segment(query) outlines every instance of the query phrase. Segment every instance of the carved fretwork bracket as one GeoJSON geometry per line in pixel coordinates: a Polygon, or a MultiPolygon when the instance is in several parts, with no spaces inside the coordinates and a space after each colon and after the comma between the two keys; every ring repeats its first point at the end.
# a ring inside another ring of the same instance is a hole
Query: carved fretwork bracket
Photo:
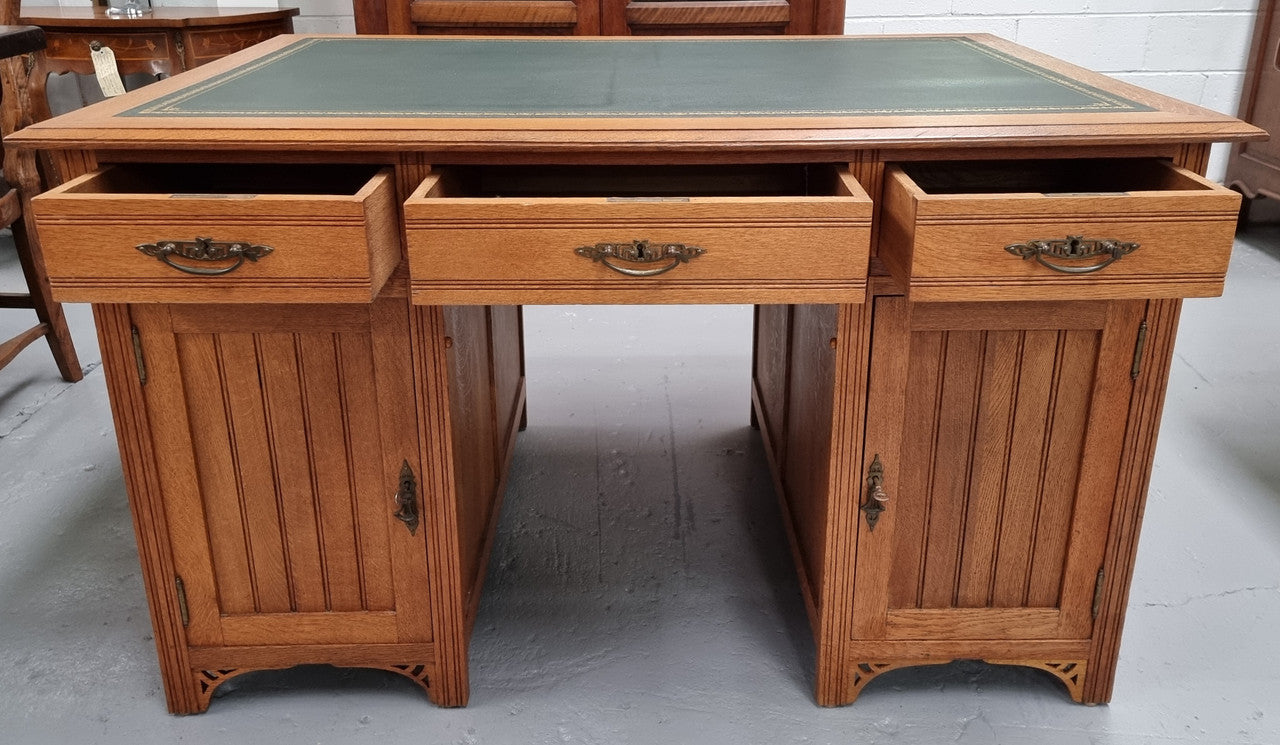
{"type": "Polygon", "coordinates": [[[1007,660],[986,660],[991,664],[1024,666],[1044,670],[1052,674],[1064,683],[1072,700],[1078,703],[1083,702],[1084,686],[1086,675],[1087,664],[1085,660],[1063,661],[1007,660]]]}
{"type": "Polygon", "coordinates": [[[209,706],[215,689],[228,680],[249,671],[241,669],[220,669],[218,670],[197,670],[194,674],[199,705],[196,713],[205,711],[209,706]]]}
{"type": "MultiPolygon", "coordinates": [[[[1061,661],[1016,660],[990,659],[983,661],[989,664],[1030,667],[1046,671],[1052,674],[1064,683],[1073,701],[1081,704],[1083,700],[1087,663],[1083,660],[1061,661]]],[[[868,683],[882,673],[905,667],[946,664],[954,660],[945,659],[910,660],[879,662],[852,662],[847,699],[850,703],[857,698],[868,683]]]]}
{"type": "Polygon", "coordinates": [[[394,665],[382,666],[377,668],[400,674],[412,680],[416,683],[425,691],[430,692],[428,669],[426,665],[404,664],[406,665],[394,665]]]}
{"type": "Polygon", "coordinates": [[[895,669],[917,665],[940,664],[946,663],[933,663],[926,661],[913,660],[909,661],[875,662],[854,662],[851,667],[852,671],[849,687],[848,702],[852,703],[860,694],[867,684],[878,675],[895,669]]]}
{"type": "MultiPolygon", "coordinates": [[[[193,713],[199,713],[208,709],[215,689],[227,680],[255,670],[250,668],[235,669],[194,670],[195,687],[199,706],[193,713]]],[[[406,677],[412,680],[429,693],[429,669],[427,665],[419,664],[405,664],[401,665],[360,665],[359,667],[389,671],[406,677]]]]}

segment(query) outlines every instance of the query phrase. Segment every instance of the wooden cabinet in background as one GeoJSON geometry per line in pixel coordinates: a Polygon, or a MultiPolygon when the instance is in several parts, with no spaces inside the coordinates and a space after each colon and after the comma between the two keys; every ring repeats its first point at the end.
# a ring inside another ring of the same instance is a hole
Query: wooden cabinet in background
{"type": "Polygon", "coordinates": [[[667,0],[355,0],[354,9],[357,34],[490,34],[517,35],[659,35],[842,34],[844,25],[844,0],[694,0],[675,2],[667,0]]]}
{"type": "Polygon", "coordinates": [[[708,0],[675,2],[668,0],[602,0],[601,33],[607,35],[662,35],[839,34],[844,31],[844,0],[708,0]]]}
{"type": "MultiPolygon", "coordinates": [[[[1235,144],[1232,148],[1225,181],[1227,185],[1240,191],[1248,198],[1267,197],[1280,200],[1280,128],[1280,17],[1276,0],[1263,0],[1258,10],[1247,75],[1243,89],[1238,117],[1272,133],[1270,140],[1235,144]]],[[[1244,204],[1246,215],[1250,203],[1247,199],[1244,204]]]]}

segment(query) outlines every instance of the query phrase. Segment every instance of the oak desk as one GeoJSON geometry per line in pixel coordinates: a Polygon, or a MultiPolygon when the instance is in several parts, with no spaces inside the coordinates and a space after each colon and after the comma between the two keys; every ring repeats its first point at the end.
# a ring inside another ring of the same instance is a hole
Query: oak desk
{"type": "Polygon", "coordinates": [[[517,40],[284,37],[120,98],[29,128],[14,142],[53,150],[65,183],[35,201],[56,296],[94,304],[168,702],[174,712],[202,711],[219,682],[244,671],[316,662],[391,669],[416,679],[440,705],[467,703],[467,649],[506,472],[524,406],[520,303],[757,303],[753,398],[817,644],[816,701],[827,706],[851,701],[882,670],[968,658],[1041,667],[1060,678],[1076,701],[1108,700],[1181,297],[1220,293],[1240,197],[1201,178],[1209,143],[1263,137],[1254,126],[1102,77],[988,36],[719,40],[517,40]]]}

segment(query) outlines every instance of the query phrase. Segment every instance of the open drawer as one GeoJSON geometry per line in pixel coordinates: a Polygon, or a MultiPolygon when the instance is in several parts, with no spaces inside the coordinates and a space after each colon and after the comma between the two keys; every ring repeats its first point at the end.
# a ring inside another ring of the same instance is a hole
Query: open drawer
{"type": "Polygon", "coordinates": [[[402,257],[392,170],[360,165],[121,164],[79,177],[32,200],[54,298],[63,302],[162,303],[309,302],[368,302],[374,297],[402,257]]]}
{"type": "Polygon", "coordinates": [[[430,174],[404,205],[413,302],[420,304],[558,303],[860,303],[865,291],[872,207],[869,198],[848,171],[831,166],[773,166],[636,167],[457,167],[430,174]]]}
{"type": "Polygon", "coordinates": [[[1221,295],[1240,202],[1239,195],[1184,169],[1153,159],[911,163],[888,167],[886,175],[878,255],[895,278],[907,286],[913,301],[1105,299],[1199,297],[1221,295]]]}

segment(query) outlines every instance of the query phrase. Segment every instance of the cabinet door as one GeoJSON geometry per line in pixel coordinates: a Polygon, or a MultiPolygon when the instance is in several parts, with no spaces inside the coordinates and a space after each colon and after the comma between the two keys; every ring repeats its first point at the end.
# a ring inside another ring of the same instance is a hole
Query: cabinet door
{"type": "Polygon", "coordinates": [[[843,2],[822,2],[812,0],[599,0],[603,3],[601,21],[602,32],[606,35],[722,35],[771,34],[840,34],[843,30],[843,2]]]}
{"type": "MultiPolygon", "coordinates": [[[[898,296],[876,299],[863,476],[877,463],[882,468],[883,510],[872,528],[865,509],[858,514],[853,637],[862,640],[1087,639],[1092,634],[1094,600],[1112,508],[1132,382],[1131,373],[1145,306],[1143,302],[910,303],[898,296]]],[[[859,503],[875,502],[865,485],[859,503]]]]}
{"type": "Polygon", "coordinates": [[[431,641],[425,527],[398,520],[402,491],[421,509],[421,494],[401,488],[401,472],[408,464],[419,479],[405,300],[361,305],[297,306],[133,306],[138,348],[146,374],[144,392],[176,570],[186,602],[186,637],[191,646],[318,645],[431,641]]]}

